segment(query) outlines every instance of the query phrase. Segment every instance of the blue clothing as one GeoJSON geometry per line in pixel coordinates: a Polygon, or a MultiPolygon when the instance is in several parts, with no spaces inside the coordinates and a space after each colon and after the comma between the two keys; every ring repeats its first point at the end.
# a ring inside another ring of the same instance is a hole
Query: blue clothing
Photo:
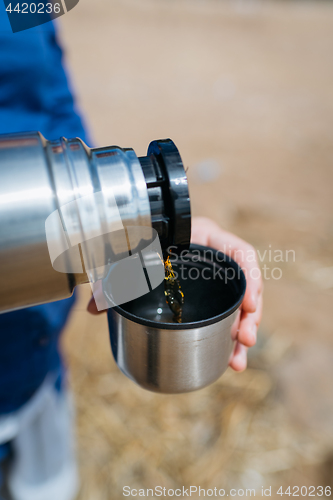
{"type": "MultiPolygon", "coordinates": [[[[58,43],[53,23],[18,33],[12,34],[3,2],[0,1],[0,134],[38,130],[49,140],[57,139],[61,136],[70,137],[79,137],[87,143],[87,138],[81,119],[77,113],[62,61],[62,51],[58,43]]],[[[0,315],[0,414],[12,412],[25,404],[38,388],[50,371],[61,371],[61,359],[58,346],[59,337],[75,299],[73,297],[66,300],[0,315]]]]}

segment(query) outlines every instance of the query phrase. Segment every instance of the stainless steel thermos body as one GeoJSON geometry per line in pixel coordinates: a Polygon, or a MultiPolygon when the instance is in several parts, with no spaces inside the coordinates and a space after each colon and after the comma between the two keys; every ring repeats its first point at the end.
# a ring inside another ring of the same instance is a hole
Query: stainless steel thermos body
{"type": "Polygon", "coordinates": [[[171,140],[155,141],[150,145],[147,157],[138,158],[132,149],[123,149],[116,146],[90,149],[79,138],[48,141],[38,132],[2,135],[0,141],[0,312],[16,309],[65,298],[71,295],[76,284],[103,279],[103,267],[109,258],[106,252],[111,252],[115,261],[128,251],[128,243],[118,229],[129,227],[156,228],[163,245],[174,244],[181,249],[189,245],[190,235],[190,209],[186,175],[178,152],[171,140]]]}

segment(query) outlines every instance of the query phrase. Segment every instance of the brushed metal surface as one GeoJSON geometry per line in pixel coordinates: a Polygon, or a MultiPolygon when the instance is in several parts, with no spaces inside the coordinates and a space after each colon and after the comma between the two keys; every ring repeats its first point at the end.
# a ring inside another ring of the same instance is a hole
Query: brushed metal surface
{"type": "Polygon", "coordinates": [[[106,265],[110,260],[107,249],[112,249],[112,258],[117,259],[129,254],[129,241],[124,230],[127,226],[151,228],[150,206],[146,184],[140,163],[133,150],[129,149],[124,150],[115,146],[108,148],[90,149],[79,139],[62,139],[50,142],[37,132],[19,134],[0,135],[0,312],[6,311],[66,298],[71,295],[76,284],[101,279],[107,271],[106,265]],[[48,248],[45,225],[47,218],[56,211],[59,212],[65,235],[70,249],[59,263],[56,271],[52,265],[48,248]]]}
{"type": "Polygon", "coordinates": [[[142,387],[151,391],[163,393],[181,393],[193,391],[204,387],[218,379],[227,369],[230,356],[233,350],[240,319],[239,308],[229,316],[213,324],[197,328],[182,330],[178,328],[174,330],[148,327],[130,320],[114,311],[112,313],[114,324],[110,331],[112,351],[116,362],[123,373],[142,387]]]}

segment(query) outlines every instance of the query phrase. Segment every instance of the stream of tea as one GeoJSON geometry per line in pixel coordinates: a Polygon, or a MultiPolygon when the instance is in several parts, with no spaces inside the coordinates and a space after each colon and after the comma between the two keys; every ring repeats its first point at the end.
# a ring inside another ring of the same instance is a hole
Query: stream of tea
{"type": "Polygon", "coordinates": [[[182,291],[179,280],[176,278],[169,256],[165,261],[164,265],[165,269],[164,287],[164,291],[167,303],[173,314],[173,319],[175,322],[182,323],[182,313],[184,302],[184,294],[182,291]]]}

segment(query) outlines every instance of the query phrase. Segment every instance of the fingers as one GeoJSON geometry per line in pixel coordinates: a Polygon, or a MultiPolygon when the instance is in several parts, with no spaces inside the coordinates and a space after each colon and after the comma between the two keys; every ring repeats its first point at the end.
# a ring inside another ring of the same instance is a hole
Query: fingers
{"type": "Polygon", "coordinates": [[[261,271],[257,265],[253,266],[248,266],[250,265],[246,264],[242,266],[246,279],[246,290],[242,305],[244,311],[250,313],[254,313],[257,309],[262,290],[262,286],[261,271]]]}
{"type": "Polygon", "coordinates": [[[109,307],[104,293],[101,279],[92,284],[93,295],[90,300],[87,306],[87,311],[92,314],[95,315],[106,312],[109,307]]]}
{"type": "Polygon", "coordinates": [[[98,311],[94,297],[92,297],[89,302],[87,306],[87,311],[91,314],[96,315],[100,313],[105,311],[98,311]]]}
{"type": "Polygon", "coordinates": [[[261,273],[258,263],[256,251],[252,246],[236,236],[220,228],[216,223],[209,219],[201,217],[197,217],[193,219],[192,233],[192,241],[200,244],[209,246],[220,250],[234,259],[240,266],[243,270],[246,278],[247,284],[246,290],[242,305],[242,314],[235,349],[229,364],[235,371],[241,371],[245,369],[247,365],[247,348],[255,345],[257,338],[257,331],[262,315],[262,297],[263,285],[261,273]]]}
{"type": "Polygon", "coordinates": [[[257,311],[253,313],[242,312],[238,335],[238,338],[233,355],[230,360],[229,366],[236,371],[242,371],[246,369],[247,365],[247,348],[255,345],[257,338],[257,332],[258,326],[261,320],[262,312],[262,303],[263,305],[262,295],[259,296],[257,311]]]}
{"type": "Polygon", "coordinates": [[[106,302],[103,290],[101,281],[100,280],[93,284],[93,295],[90,300],[87,307],[87,311],[93,315],[97,315],[106,311],[108,308],[107,302],[106,302]],[[96,303],[97,300],[97,305],[96,303]]]}
{"type": "Polygon", "coordinates": [[[229,362],[229,366],[234,370],[239,372],[245,370],[247,366],[247,348],[243,345],[238,342],[237,341],[234,352],[229,362]]]}
{"type": "Polygon", "coordinates": [[[256,344],[257,336],[257,326],[255,323],[254,317],[256,313],[243,313],[240,324],[238,336],[238,341],[242,344],[248,347],[252,347],[256,344]]]}
{"type": "Polygon", "coordinates": [[[248,312],[255,312],[258,304],[258,297],[262,290],[262,281],[261,272],[258,263],[256,250],[249,244],[233,234],[223,230],[212,220],[202,217],[194,217],[192,227],[192,241],[203,245],[207,245],[220,250],[234,259],[240,266],[243,270],[247,281],[247,285],[243,303],[244,310],[248,312]]]}
{"type": "Polygon", "coordinates": [[[257,310],[259,296],[262,291],[262,281],[261,272],[258,263],[256,250],[250,244],[230,233],[221,229],[216,223],[208,219],[202,218],[195,218],[193,222],[192,239],[200,244],[207,245],[220,250],[234,259],[242,268],[246,278],[247,284],[246,290],[243,302],[243,308],[246,312],[253,313],[257,310]]]}
{"type": "Polygon", "coordinates": [[[237,338],[239,342],[245,346],[250,347],[254,346],[256,342],[257,338],[257,332],[259,324],[261,320],[262,314],[262,310],[263,300],[261,294],[258,299],[258,305],[257,310],[253,313],[249,313],[243,310],[239,327],[239,330],[237,338]]]}
{"type": "Polygon", "coordinates": [[[237,249],[235,249],[231,252],[231,256],[241,267],[245,275],[246,281],[246,290],[242,306],[244,311],[251,313],[255,312],[258,306],[259,298],[263,288],[262,281],[261,271],[258,264],[257,255],[255,249],[250,245],[242,241],[239,245],[237,249]]]}
{"type": "Polygon", "coordinates": [[[208,238],[209,230],[207,224],[207,220],[209,223],[212,222],[205,218],[201,217],[195,217],[193,219],[191,231],[191,242],[194,243],[205,246],[208,244],[208,238]]]}

